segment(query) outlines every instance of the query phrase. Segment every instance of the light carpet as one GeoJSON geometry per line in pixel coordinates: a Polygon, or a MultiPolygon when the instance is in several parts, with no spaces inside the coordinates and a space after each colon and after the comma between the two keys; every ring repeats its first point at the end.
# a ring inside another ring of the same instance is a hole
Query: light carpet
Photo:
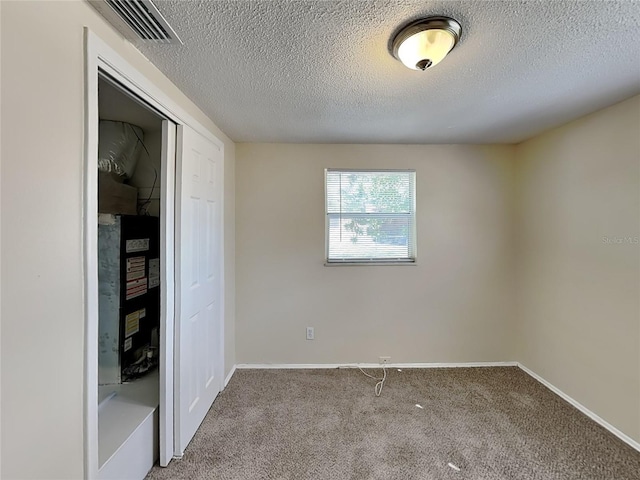
{"type": "Polygon", "coordinates": [[[390,370],[380,398],[374,395],[375,382],[356,369],[310,370],[238,370],[215,402],[182,459],[172,461],[167,468],[154,467],[147,479],[211,479],[228,480],[271,479],[276,480],[335,479],[366,480],[370,479],[481,480],[513,479],[568,480],[640,480],[640,454],[516,367],[390,370]]]}

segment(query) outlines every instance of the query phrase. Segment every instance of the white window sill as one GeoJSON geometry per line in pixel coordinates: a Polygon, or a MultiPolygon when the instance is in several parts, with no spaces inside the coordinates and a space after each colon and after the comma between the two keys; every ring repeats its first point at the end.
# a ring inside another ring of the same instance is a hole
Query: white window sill
{"type": "Polygon", "coordinates": [[[327,267],[355,266],[417,266],[417,261],[398,261],[378,262],[374,261],[368,262],[329,262],[325,261],[324,266],[327,267]]]}

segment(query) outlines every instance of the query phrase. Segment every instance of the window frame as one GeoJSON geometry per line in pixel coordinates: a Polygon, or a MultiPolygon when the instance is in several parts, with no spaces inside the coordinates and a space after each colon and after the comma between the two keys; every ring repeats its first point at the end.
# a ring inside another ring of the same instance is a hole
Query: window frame
{"type": "Polygon", "coordinates": [[[417,175],[415,169],[385,169],[369,168],[365,169],[359,168],[324,168],[324,196],[325,204],[324,208],[325,226],[325,242],[324,265],[329,266],[401,266],[417,265],[417,218],[416,214],[417,194],[417,175]],[[413,226],[409,239],[412,243],[413,249],[412,248],[413,257],[405,259],[386,259],[382,258],[362,259],[329,260],[330,236],[330,216],[328,210],[328,200],[327,177],[330,172],[365,173],[409,173],[413,174],[413,201],[412,210],[413,226]]]}

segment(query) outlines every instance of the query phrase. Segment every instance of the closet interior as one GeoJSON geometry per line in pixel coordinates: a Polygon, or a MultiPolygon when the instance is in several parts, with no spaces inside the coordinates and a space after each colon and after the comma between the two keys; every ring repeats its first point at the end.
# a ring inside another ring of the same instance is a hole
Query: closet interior
{"type": "Polygon", "coordinates": [[[99,289],[98,398],[99,478],[119,478],[126,467],[131,473],[131,462],[138,464],[141,471],[149,469],[158,458],[159,380],[159,332],[161,297],[160,212],[162,144],[162,116],[106,75],[101,74],[99,84],[98,209],[98,277],[99,289]]]}

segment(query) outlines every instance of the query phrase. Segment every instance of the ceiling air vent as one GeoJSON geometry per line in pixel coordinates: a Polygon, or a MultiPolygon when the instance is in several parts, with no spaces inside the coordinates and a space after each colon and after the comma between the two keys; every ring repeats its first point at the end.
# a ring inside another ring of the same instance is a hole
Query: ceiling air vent
{"type": "Polygon", "coordinates": [[[89,0],[93,7],[97,10],[128,39],[148,43],[183,44],[178,36],[167,22],[154,4],[149,0],[89,0]]]}

